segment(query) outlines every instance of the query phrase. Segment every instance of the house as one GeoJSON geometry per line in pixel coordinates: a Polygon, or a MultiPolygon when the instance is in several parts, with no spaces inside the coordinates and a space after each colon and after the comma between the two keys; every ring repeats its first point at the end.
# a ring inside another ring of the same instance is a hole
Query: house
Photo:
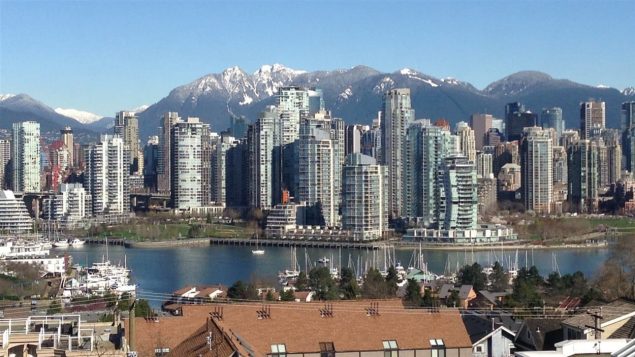
{"type": "Polygon", "coordinates": [[[472,301],[472,305],[479,307],[493,309],[493,308],[502,306],[505,296],[511,295],[511,291],[497,292],[493,292],[485,290],[477,292],[477,297],[472,301]]]}
{"type": "Polygon", "coordinates": [[[621,328],[631,326],[632,332],[632,322],[630,321],[635,315],[635,303],[623,299],[619,299],[607,304],[599,304],[592,306],[587,306],[584,312],[575,315],[567,319],[562,322],[563,332],[564,339],[570,340],[579,339],[594,339],[611,338],[613,334],[619,332],[621,334],[628,332],[621,328]],[[597,332],[592,328],[597,323],[598,328],[602,330],[597,332]]]}
{"type": "Polygon", "coordinates": [[[553,318],[529,318],[524,320],[516,335],[514,342],[517,350],[524,351],[536,351],[553,350],[556,343],[563,341],[563,333],[561,323],[563,319],[553,318]]]}
{"type": "Polygon", "coordinates": [[[575,311],[580,307],[582,303],[582,299],[578,297],[574,297],[568,296],[565,299],[559,302],[559,306],[556,309],[556,311],[567,313],[575,311]]]}
{"type": "Polygon", "coordinates": [[[176,315],[180,314],[180,304],[200,304],[226,298],[227,288],[221,285],[212,285],[210,286],[205,286],[198,288],[195,286],[186,286],[173,292],[170,298],[162,304],[162,309],[176,315]]]}
{"type": "Polygon", "coordinates": [[[463,314],[462,318],[472,343],[472,357],[508,357],[513,356],[515,349],[514,341],[515,337],[515,333],[506,327],[495,324],[495,319],[489,320],[484,315],[472,314],[463,314]]]}
{"type": "Polygon", "coordinates": [[[459,303],[458,307],[466,309],[469,307],[470,301],[474,300],[478,296],[474,290],[472,285],[463,285],[456,287],[451,284],[443,284],[439,290],[438,297],[443,301],[447,303],[449,298],[451,298],[453,292],[456,292],[458,297],[459,303]]]}
{"type": "Polygon", "coordinates": [[[635,340],[619,339],[606,339],[604,340],[577,340],[563,341],[558,343],[554,346],[555,350],[545,351],[530,351],[516,352],[515,357],[589,357],[593,356],[610,357],[632,357],[635,353],[635,340]]]}
{"type": "Polygon", "coordinates": [[[183,316],[162,317],[152,321],[136,318],[134,332],[130,332],[130,324],[126,320],[126,339],[139,356],[153,355],[158,349],[170,356],[296,356],[304,355],[317,356],[398,356],[472,356],[472,344],[458,310],[446,309],[441,312],[406,308],[399,299],[377,301],[335,301],[331,303],[272,303],[268,305],[245,303],[202,305],[183,305],[183,316]]]}

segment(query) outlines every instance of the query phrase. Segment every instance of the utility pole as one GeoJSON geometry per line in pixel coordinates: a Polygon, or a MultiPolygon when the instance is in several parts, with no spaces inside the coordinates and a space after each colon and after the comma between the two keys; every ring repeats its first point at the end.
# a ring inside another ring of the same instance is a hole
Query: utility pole
{"type": "Polygon", "coordinates": [[[587,325],[584,326],[593,330],[594,330],[594,335],[595,339],[601,339],[601,333],[605,331],[604,330],[600,328],[601,324],[600,322],[603,318],[602,313],[602,307],[600,307],[599,313],[592,313],[591,311],[587,311],[587,315],[588,313],[594,320],[594,324],[593,326],[587,325]]]}

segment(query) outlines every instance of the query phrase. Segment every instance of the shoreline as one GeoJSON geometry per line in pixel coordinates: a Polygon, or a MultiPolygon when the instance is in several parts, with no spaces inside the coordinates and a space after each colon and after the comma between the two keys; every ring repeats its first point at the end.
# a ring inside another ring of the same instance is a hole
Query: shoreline
{"type": "MultiPolygon", "coordinates": [[[[523,244],[523,243],[510,244],[456,245],[428,243],[428,244],[416,242],[392,241],[382,241],[363,243],[357,243],[353,246],[346,247],[348,242],[327,242],[307,241],[271,240],[260,240],[260,245],[265,246],[291,247],[296,246],[305,246],[311,243],[317,244],[312,248],[336,249],[340,248],[371,249],[381,249],[385,245],[393,247],[397,250],[405,250],[420,249],[426,251],[436,251],[440,250],[449,251],[463,251],[467,250],[474,251],[503,250],[538,250],[561,249],[599,249],[608,248],[610,244],[607,240],[597,244],[580,243],[582,244],[567,243],[554,245],[523,244]]],[[[197,247],[203,247],[219,244],[222,238],[199,238],[175,240],[155,241],[136,241],[120,240],[117,242],[111,239],[112,245],[122,245],[126,248],[151,249],[162,248],[197,247]]],[[[231,244],[227,244],[227,240],[220,244],[227,245],[246,246],[254,246],[256,242],[246,238],[230,239],[231,244]]],[[[98,243],[91,239],[88,244],[105,244],[105,241],[98,243]]]]}

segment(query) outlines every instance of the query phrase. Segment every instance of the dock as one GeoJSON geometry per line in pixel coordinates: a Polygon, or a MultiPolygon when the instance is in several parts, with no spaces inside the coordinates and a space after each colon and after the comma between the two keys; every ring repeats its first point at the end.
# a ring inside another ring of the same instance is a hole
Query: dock
{"type": "Polygon", "coordinates": [[[253,239],[237,238],[210,238],[210,244],[215,245],[253,246],[276,247],[295,247],[318,248],[336,248],[351,249],[376,250],[385,246],[385,244],[380,242],[355,242],[337,241],[315,240],[293,240],[271,239],[260,239],[257,241],[253,239]]]}

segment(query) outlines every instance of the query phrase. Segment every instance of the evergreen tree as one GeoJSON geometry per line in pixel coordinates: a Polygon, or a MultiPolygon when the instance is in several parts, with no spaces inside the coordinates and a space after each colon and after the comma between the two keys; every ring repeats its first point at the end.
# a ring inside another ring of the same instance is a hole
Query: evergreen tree
{"type": "Polygon", "coordinates": [[[486,285],[487,278],[480,264],[476,263],[471,265],[466,265],[459,270],[458,279],[461,285],[472,285],[475,290],[479,291],[484,289],[486,285]]]}
{"type": "Polygon", "coordinates": [[[360,294],[360,289],[356,279],[353,272],[351,268],[342,268],[340,274],[339,288],[342,299],[353,299],[357,298],[360,294]]]}
{"type": "Polygon", "coordinates": [[[413,305],[418,306],[422,305],[422,298],[420,290],[420,286],[418,282],[414,279],[409,279],[407,283],[405,298],[406,301],[413,305]]]}
{"type": "Polygon", "coordinates": [[[371,268],[367,272],[362,288],[362,297],[370,299],[375,299],[386,298],[388,295],[386,282],[377,269],[371,268]]]}

